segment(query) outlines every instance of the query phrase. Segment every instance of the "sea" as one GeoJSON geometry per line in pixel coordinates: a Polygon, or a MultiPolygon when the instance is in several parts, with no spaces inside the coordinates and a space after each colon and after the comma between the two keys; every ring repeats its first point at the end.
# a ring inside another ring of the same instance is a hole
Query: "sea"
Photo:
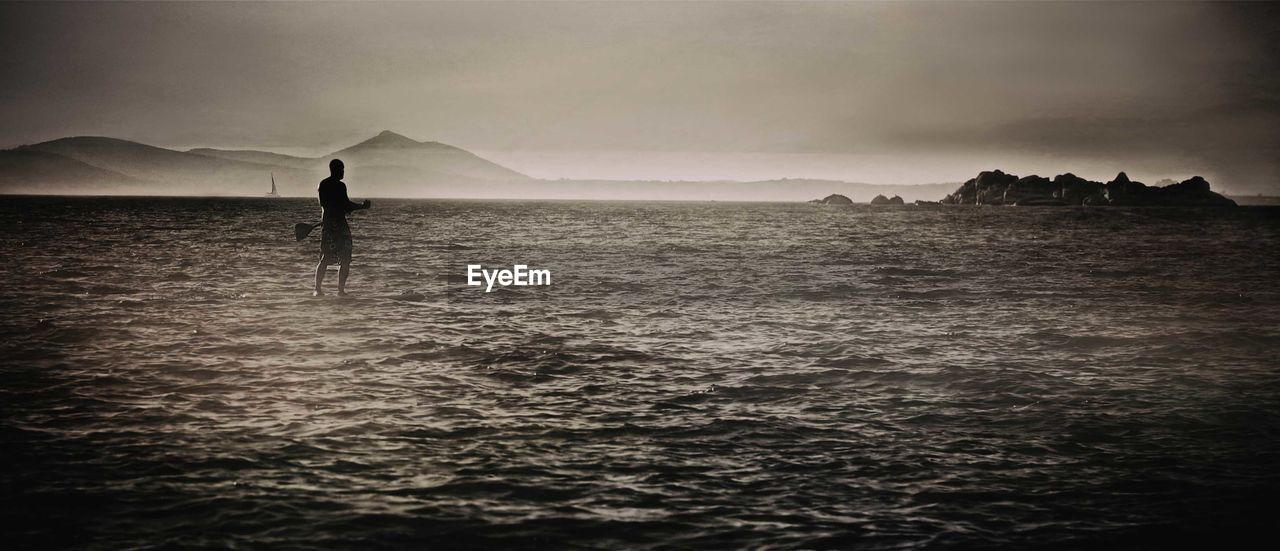
{"type": "Polygon", "coordinates": [[[320,230],[297,242],[293,224],[319,221],[312,199],[9,196],[0,203],[0,514],[6,548],[671,549],[971,549],[1220,547],[1271,532],[1280,473],[1280,208],[1197,209],[935,206],[841,207],[794,203],[381,200],[350,216],[355,245],[347,296],[336,296],[336,266],[327,274],[324,297],[311,297],[320,230]],[[495,269],[523,265],[551,272],[551,286],[468,286],[467,265],[495,269]]]}

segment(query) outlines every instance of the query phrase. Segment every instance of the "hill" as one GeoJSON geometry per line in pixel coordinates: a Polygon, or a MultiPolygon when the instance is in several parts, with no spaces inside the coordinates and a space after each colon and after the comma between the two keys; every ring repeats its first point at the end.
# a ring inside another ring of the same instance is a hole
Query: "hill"
{"type": "Polygon", "coordinates": [[[4,175],[0,175],[0,193],[154,194],[159,195],[261,195],[267,191],[272,173],[283,196],[313,196],[316,184],[328,174],[328,160],[340,157],[345,163],[352,197],[417,197],[460,198],[652,200],[761,201],[802,201],[836,192],[859,202],[866,202],[876,195],[899,195],[909,200],[939,200],[953,184],[884,186],[826,180],[790,179],[748,182],[724,181],[668,181],[538,180],[486,160],[460,148],[437,142],[415,140],[387,130],[369,139],[322,157],[299,157],[263,151],[202,148],[179,151],[108,137],[70,137],[0,152],[4,175]]]}
{"type": "Polygon", "coordinates": [[[414,181],[429,183],[454,177],[476,180],[529,180],[529,177],[486,160],[462,149],[437,142],[420,142],[390,131],[384,131],[372,138],[321,157],[299,157],[254,150],[223,150],[206,148],[192,149],[189,153],[216,158],[326,172],[329,159],[342,158],[350,173],[364,173],[375,170],[384,177],[391,176],[392,180],[378,179],[396,188],[414,181]]]}
{"type": "MultiPolygon", "coordinates": [[[[284,167],[209,157],[109,137],[71,137],[21,147],[10,151],[43,153],[47,156],[24,158],[25,171],[38,172],[46,170],[43,166],[52,162],[65,164],[65,158],[108,172],[125,176],[133,182],[130,193],[210,195],[257,195],[269,188],[269,173],[275,172],[278,181],[301,182],[305,175],[303,171],[284,167]]],[[[89,187],[79,193],[122,193],[105,180],[93,183],[85,182],[89,187]]]]}
{"type": "Polygon", "coordinates": [[[359,190],[366,196],[438,196],[450,189],[466,189],[491,182],[533,181],[527,177],[458,148],[436,142],[421,142],[387,131],[363,142],[319,158],[298,157],[262,151],[201,148],[178,151],[110,137],[85,136],[64,138],[3,151],[6,174],[0,178],[0,193],[47,192],[48,185],[56,184],[57,193],[191,195],[262,195],[268,188],[272,173],[283,196],[311,196],[317,183],[328,174],[327,161],[336,157],[344,159],[350,175],[369,184],[359,190]]]}
{"type": "Polygon", "coordinates": [[[457,176],[473,179],[498,181],[531,180],[527,176],[488,161],[462,149],[437,142],[420,142],[390,131],[383,131],[375,137],[355,145],[330,154],[325,158],[340,158],[351,168],[374,166],[415,168],[435,174],[457,176]]]}
{"type": "Polygon", "coordinates": [[[98,188],[138,188],[142,186],[142,182],[120,173],[107,170],[56,154],[33,150],[0,150],[0,192],[33,194],[46,193],[74,193],[80,190],[98,188]]]}
{"type": "Polygon", "coordinates": [[[338,158],[344,161],[350,174],[377,174],[381,178],[371,179],[388,188],[405,189],[417,184],[429,185],[459,180],[506,181],[531,180],[527,176],[488,161],[460,148],[437,142],[426,141],[421,142],[390,131],[384,131],[373,137],[354,145],[320,157],[299,157],[254,150],[225,150],[206,148],[191,149],[188,153],[221,159],[301,169],[315,172],[319,179],[326,175],[329,159],[338,158]]]}
{"type": "Polygon", "coordinates": [[[320,165],[320,159],[293,156],[269,152],[253,150],[224,150],[208,148],[197,148],[186,151],[189,153],[209,157],[268,165],[287,167],[310,170],[315,169],[320,165]]]}

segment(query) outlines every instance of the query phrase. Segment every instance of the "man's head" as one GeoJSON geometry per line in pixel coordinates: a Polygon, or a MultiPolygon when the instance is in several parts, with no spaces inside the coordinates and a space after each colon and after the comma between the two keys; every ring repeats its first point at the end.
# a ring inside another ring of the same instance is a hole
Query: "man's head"
{"type": "Polygon", "coordinates": [[[329,168],[332,176],[336,178],[341,179],[344,175],[344,169],[345,171],[344,163],[340,160],[335,158],[329,162],[329,168]]]}

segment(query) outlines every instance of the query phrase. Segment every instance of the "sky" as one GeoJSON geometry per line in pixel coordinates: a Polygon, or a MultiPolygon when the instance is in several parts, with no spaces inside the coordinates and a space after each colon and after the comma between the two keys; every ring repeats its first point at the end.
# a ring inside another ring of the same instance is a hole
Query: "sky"
{"type": "Polygon", "coordinates": [[[845,3],[841,2],[492,3],[0,4],[0,146],[8,147],[73,135],[105,135],[170,147],[252,148],[317,156],[386,130],[463,147],[534,176],[549,178],[760,179],[790,176],[895,184],[963,181],[982,168],[1049,175],[1070,171],[1104,181],[1120,170],[1147,181],[1200,174],[1233,193],[1280,193],[1280,9],[1273,5],[1220,3],[845,3]]]}

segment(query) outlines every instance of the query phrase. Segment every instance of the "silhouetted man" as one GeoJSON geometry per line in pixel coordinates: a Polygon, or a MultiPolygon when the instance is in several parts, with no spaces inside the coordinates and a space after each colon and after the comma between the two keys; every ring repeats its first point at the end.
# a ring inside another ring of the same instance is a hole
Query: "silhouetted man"
{"type": "Polygon", "coordinates": [[[351,233],[346,217],[348,213],[357,210],[370,208],[371,204],[367,199],[361,204],[351,202],[348,197],[346,186],[342,179],[344,175],[344,164],[339,159],[333,159],[329,165],[331,175],[320,183],[318,189],[319,202],[322,208],[322,220],[321,257],[316,268],[314,296],[323,296],[321,288],[327,266],[335,262],[340,263],[338,282],[338,295],[345,295],[345,286],[349,271],[353,246],[351,233]]]}

